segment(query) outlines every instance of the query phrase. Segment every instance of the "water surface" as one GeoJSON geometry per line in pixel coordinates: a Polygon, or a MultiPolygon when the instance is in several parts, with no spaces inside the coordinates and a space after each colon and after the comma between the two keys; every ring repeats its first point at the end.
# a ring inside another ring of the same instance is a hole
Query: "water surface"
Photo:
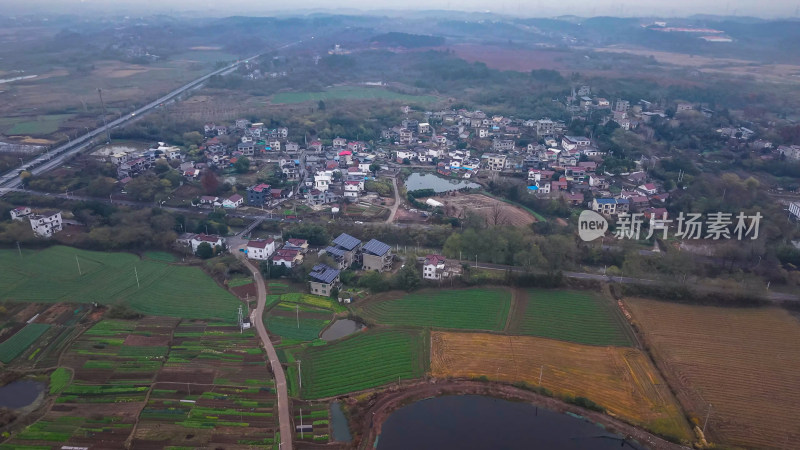
{"type": "Polygon", "coordinates": [[[358,322],[348,319],[341,319],[337,320],[321,334],[321,339],[329,341],[341,338],[356,332],[364,328],[364,325],[358,322]]]}
{"type": "Polygon", "coordinates": [[[440,397],[423,400],[399,409],[390,415],[382,427],[377,446],[377,450],[438,449],[481,450],[485,449],[564,450],[603,450],[618,449],[622,446],[628,449],[643,449],[634,442],[623,443],[620,436],[611,433],[599,426],[578,418],[552,411],[526,403],[514,402],[478,395],[440,397]]]}
{"type": "Polygon", "coordinates": [[[333,431],[333,440],[340,442],[350,442],[352,438],[349,430],[348,421],[342,410],[339,402],[332,402],[331,407],[331,423],[333,431]]]}
{"type": "Polygon", "coordinates": [[[12,409],[22,408],[29,405],[35,401],[43,391],[45,386],[43,383],[30,380],[19,380],[10,383],[4,386],[0,387],[0,407],[4,407],[12,409]]]}
{"type": "Polygon", "coordinates": [[[480,188],[480,185],[467,181],[452,179],[447,179],[431,174],[426,174],[412,173],[406,181],[405,185],[408,191],[427,189],[432,189],[438,193],[452,191],[467,188],[480,188]]]}

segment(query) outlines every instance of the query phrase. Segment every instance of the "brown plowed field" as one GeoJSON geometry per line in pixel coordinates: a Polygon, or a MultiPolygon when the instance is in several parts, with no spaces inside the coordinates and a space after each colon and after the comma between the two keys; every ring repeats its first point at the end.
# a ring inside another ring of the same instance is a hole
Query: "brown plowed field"
{"type": "Polygon", "coordinates": [[[443,378],[448,377],[471,378],[484,376],[492,380],[509,382],[524,381],[531,385],[538,385],[540,373],[542,369],[542,386],[561,396],[583,396],[603,406],[611,413],[631,423],[642,426],[658,434],[674,436],[688,441],[692,439],[692,433],[682,414],[677,402],[646,356],[639,350],[630,348],[589,346],[548,339],[524,336],[505,336],[482,333],[461,333],[432,331],[431,336],[431,372],[433,376],[443,378]]]}
{"type": "MultiPolygon", "coordinates": [[[[440,197],[436,197],[435,200],[442,202],[444,211],[449,216],[463,218],[466,210],[481,215],[487,222],[488,226],[503,226],[507,225],[523,227],[536,222],[535,217],[523,209],[495,199],[482,194],[457,194],[440,197]]],[[[424,202],[424,198],[420,200],[424,202]]]]}
{"type": "Polygon", "coordinates": [[[627,299],[626,305],[640,328],[657,362],[673,387],[685,409],[702,423],[711,402],[712,410],[707,430],[710,440],[728,445],[752,448],[796,448],[800,438],[800,354],[797,347],[800,337],[800,323],[786,311],[778,308],[726,308],[686,305],[640,299],[627,299]]]}

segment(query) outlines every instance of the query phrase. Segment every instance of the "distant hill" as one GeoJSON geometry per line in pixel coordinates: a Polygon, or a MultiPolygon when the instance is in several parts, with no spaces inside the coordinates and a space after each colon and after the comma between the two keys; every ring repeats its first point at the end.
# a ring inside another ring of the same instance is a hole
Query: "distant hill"
{"type": "Polygon", "coordinates": [[[445,38],[439,36],[421,35],[411,34],[399,32],[391,32],[375,36],[370,40],[370,42],[392,47],[418,48],[423,47],[433,47],[443,45],[445,42],[445,38]]]}

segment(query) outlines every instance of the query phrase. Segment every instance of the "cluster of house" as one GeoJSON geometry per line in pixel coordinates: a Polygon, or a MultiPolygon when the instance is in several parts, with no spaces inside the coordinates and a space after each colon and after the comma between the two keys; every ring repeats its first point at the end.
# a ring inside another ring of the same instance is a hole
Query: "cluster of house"
{"type": "Polygon", "coordinates": [[[309,178],[303,184],[305,200],[311,205],[318,205],[336,202],[342,199],[352,202],[356,201],[365,193],[365,181],[371,177],[370,167],[377,158],[377,154],[370,151],[364,143],[356,141],[349,142],[341,138],[335,138],[333,142],[333,148],[329,152],[321,151],[319,156],[312,155],[306,157],[306,167],[309,172],[314,174],[313,179],[309,178]],[[333,182],[336,178],[341,179],[341,183],[333,182]]]}
{"type": "Polygon", "coordinates": [[[438,281],[460,275],[462,270],[458,261],[447,260],[444,256],[436,254],[428,254],[422,261],[422,273],[423,279],[438,281]]]}
{"type": "Polygon", "coordinates": [[[628,188],[613,196],[607,191],[599,192],[589,205],[590,209],[605,215],[615,215],[636,212],[644,213],[644,217],[648,219],[652,216],[659,218],[666,218],[667,210],[662,205],[669,196],[669,193],[662,192],[658,186],[652,183],[644,183],[636,186],[635,183],[645,181],[644,172],[634,172],[625,179],[628,188]]]}
{"type": "Polygon", "coordinates": [[[308,241],[301,239],[287,239],[281,247],[272,237],[266,239],[250,240],[245,251],[246,255],[250,259],[265,261],[270,261],[272,265],[281,266],[291,269],[303,263],[304,257],[309,247],[308,241]]]}
{"type": "Polygon", "coordinates": [[[32,212],[31,208],[26,206],[20,206],[11,210],[10,213],[12,220],[24,221],[28,220],[35,235],[41,237],[48,238],[52,236],[63,229],[63,221],[61,211],[43,211],[39,213],[32,212]]]}
{"type": "Polygon", "coordinates": [[[188,247],[191,247],[193,253],[196,253],[198,248],[201,244],[206,243],[210,245],[212,249],[221,249],[225,248],[226,239],[218,235],[201,233],[200,234],[192,233],[183,233],[176,240],[178,244],[188,247]]]}
{"type": "Polygon", "coordinates": [[[158,142],[157,144],[146,150],[130,148],[116,148],[114,152],[107,155],[103,154],[102,157],[116,166],[118,179],[125,183],[131,179],[154,166],[158,160],[162,159],[170,161],[183,159],[181,149],[175,146],[168,145],[163,142],[158,142]]]}
{"type": "Polygon", "coordinates": [[[331,245],[323,251],[335,261],[335,268],[325,264],[318,264],[314,266],[309,274],[309,287],[311,293],[326,296],[331,295],[332,290],[340,287],[340,275],[341,271],[355,264],[361,263],[362,270],[382,272],[392,269],[393,255],[389,245],[375,239],[372,239],[366,243],[343,232],[332,241],[331,245]]]}

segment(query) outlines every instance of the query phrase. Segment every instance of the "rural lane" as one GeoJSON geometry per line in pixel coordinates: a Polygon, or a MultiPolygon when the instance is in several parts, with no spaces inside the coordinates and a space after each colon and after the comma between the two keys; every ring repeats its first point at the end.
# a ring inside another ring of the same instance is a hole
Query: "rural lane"
{"type": "MultiPolygon", "coordinates": [[[[251,315],[251,321],[255,326],[257,332],[265,347],[275,379],[275,384],[278,401],[279,423],[281,438],[281,449],[288,450],[292,448],[292,426],[289,411],[289,401],[286,377],[274,347],[269,338],[263,320],[263,316],[266,300],[266,287],[260,271],[245,257],[239,256],[240,260],[250,269],[256,282],[258,299],[257,306],[251,315]]],[[[236,253],[242,255],[237,249],[231,249],[236,253]]]]}
{"type": "Polygon", "coordinates": [[[392,180],[394,191],[394,199],[395,199],[394,203],[390,209],[390,216],[387,218],[386,223],[392,223],[395,217],[397,211],[400,204],[400,199],[397,182],[397,178],[392,176],[392,180]]]}

